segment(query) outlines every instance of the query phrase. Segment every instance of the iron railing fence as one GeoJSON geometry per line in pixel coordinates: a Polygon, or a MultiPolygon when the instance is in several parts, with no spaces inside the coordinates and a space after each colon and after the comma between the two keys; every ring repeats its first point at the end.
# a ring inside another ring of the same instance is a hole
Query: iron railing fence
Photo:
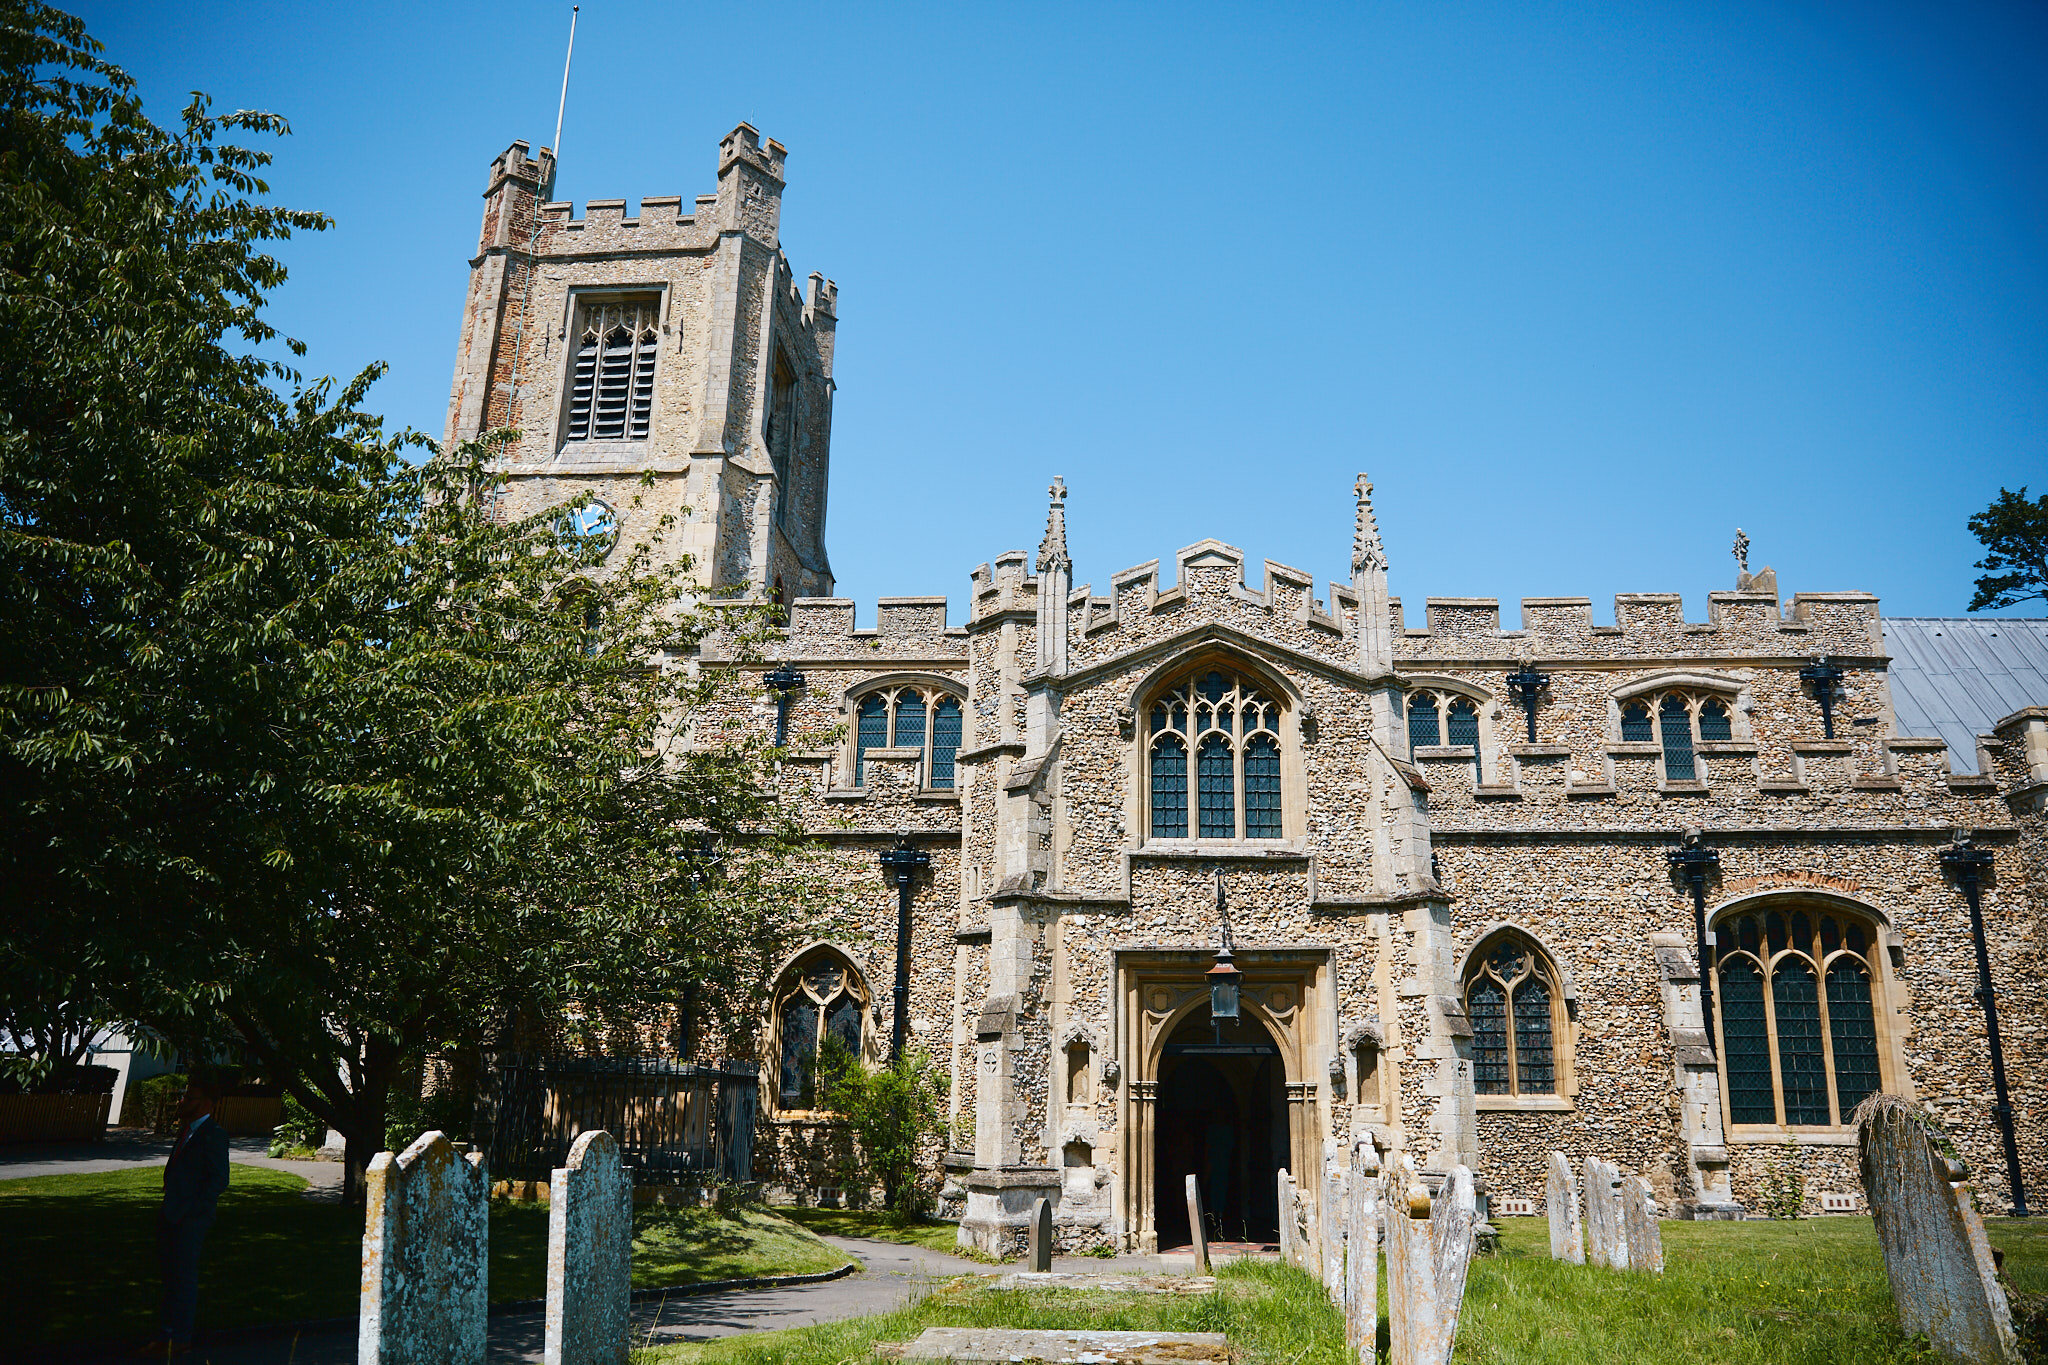
{"type": "Polygon", "coordinates": [[[474,1132],[493,1179],[545,1180],[566,1162],[570,1147],[580,1133],[603,1128],[615,1137],[636,1184],[671,1185],[713,1182],[740,1183],[751,1179],[759,1080],[755,1064],[728,1062],[706,1067],[658,1057],[593,1057],[507,1052],[485,1058],[474,1132]]]}

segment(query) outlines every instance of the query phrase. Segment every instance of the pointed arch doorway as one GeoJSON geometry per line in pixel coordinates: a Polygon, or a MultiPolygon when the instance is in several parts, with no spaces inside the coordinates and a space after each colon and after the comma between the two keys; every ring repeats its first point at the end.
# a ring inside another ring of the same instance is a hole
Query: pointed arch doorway
{"type": "Polygon", "coordinates": [[[1191,1013],[1168,1039],[1161,1062],[1155,1128],[1155,1227],[1162,1250],[1192,1243],[1185,1192],[1187,1176],[1194,1175],[1201,1189],[1211,1241],[1269,1243],[1278,1239],[1277,1172],[1287,1164],[1290,1145],[1284,1069],[1276,1039],[1252,1017],[1223,1021],[1218,1029],[1204,1006],[1191,1013]]]}
{"type": "Polygon", "coordinates": [[[1129,1080],[1121,1107],[1116,1196],[1120,1234],[1129,1249],[1147,1252],[1187,1243],[1186,1176],[1195,1173],[1205,1193],[1212,1237],[1271,1239],[1278,1229],[1277,1171],[1311,1169],[1326,1139],[1313,1061],[1334,1047],[1326,1014],[1329,950],[1323,947],[1275,948],[1256,944],[1239,950],[1241,1020],[1224,1024],[1224,1043],[1246,1051],[1216,1051],[1205,973],[1214,962],[1213,948],[1162,948],[1146,945],[1117,950],[1122,1015],[1118,1028],[1118,1056],[1129,1080]]]}

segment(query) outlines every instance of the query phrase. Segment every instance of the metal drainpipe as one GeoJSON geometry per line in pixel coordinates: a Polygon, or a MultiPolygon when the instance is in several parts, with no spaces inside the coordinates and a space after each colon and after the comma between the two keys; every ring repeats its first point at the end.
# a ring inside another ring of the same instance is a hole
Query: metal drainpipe
{"type": "Polygon", "coordinates": [[[1981,879],[1994,862],[1991,851],[1974,847],[1968,831],[1959,831],[1956,843],[1940,850],[1940,863],[1960,884],[1969,908],[1978,975],[1976,994],[1983,1008],[1996,1102],[1992,1111],[2001,1132],[2012,1202],[2012,1217],[2028,1217],[1999,1031],[1985,927],[1981,909],[1981,879]]]}
{"type": "Polygon", "coordinates": [[[1696,928],[1696,960],[1699,977],[1703,1024],[1709,1049],[1716,1046],[1712,979],[1705,912],[1705,883],[1708,870],[1719,867],[1719,852],[1701,845],[1702,832],[1697,829],[1688,829],[1684,836],[1684,846],[1667,854],[1668,862],[1688,880],[1694,905],[1696,928]]]}
{"type": "Polygon", "coordinates": [[[878,855],[880,864],[897,886],[899,900],[895,976],[893,995],[894,1013],[890,1059],[893,1064],[901,1059],[907,1044],[912,895],[915,872],[930,865],[929,853],[914,847],[906,833],[899,836],[897,846],[878,855]]]}

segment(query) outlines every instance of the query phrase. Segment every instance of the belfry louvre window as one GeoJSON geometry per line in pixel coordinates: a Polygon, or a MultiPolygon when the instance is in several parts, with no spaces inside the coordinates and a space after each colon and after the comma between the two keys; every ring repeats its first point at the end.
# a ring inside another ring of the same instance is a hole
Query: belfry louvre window
{"type": "Polygon", "coordinates": [[[1698,742],[1723,742],[1733,738],[1732,719],[1728,703],[1720,697],[1671,692],[1654,699],[1633,699],[1622,704],[1620,715],[1621,741],[1628,743],[1658,743],[1663,751],[1664,779],[1673,782],[1690,782],[1702,780],[1695,750],[1698,742]]]}
{"type": "Polygon", "coordinates": [[[1876,976],[1875,931],[1855,916],[1837,911],[1797,908],[1746,912],[1725,918],[1716,926],[1717,1011],[1730,1124],[1829,1128],[1847,1124],[1857,1104],[1882,1087],[1876,1025],[1881,989],[1876,976]]]}
{"type": "Polygon", "coordinates": [[[1467,969],[1466,1012],[1472,1028],[1475,1089],[1478,1095],[1554,1095],[1558,1091],[1555,1040],[1558,1023],[1554,1009],[1559,996],[1549,965],[1540,950],[1516,934],[1503,934],[1467,969]]]}
{"type": "Polygon", "coordinates": [[[587,304],[581,316],[571,360],[570,393],[566,432],[567,440],[645,440],[649,437],[658,351],[658,300],[651,298],[587,304]]]}
{"type": "Polygon", "coordinates": [[[840,1052],[845,1060],[857,1061],[862,1057],[869,998],[865,983],[844,957],[828,948],[807,953],[780,981],[776,993],[777,1105],[785,1110],[808,1110],[821,1107],[822,1093],[834,1078],[821,1074],[820,1061],[840,1052]]]}
{"type": "Polygon", "coordinates": [[[1278,839],[1284,835],[1278,705],[1249,680],[1217,669],[1190,677],[1155,700],[1147,715],[1150,827],[1152,839],[1190,838],[1190,816],[1194,817],[1193,836],[1206,839],[1278,839]],[[1189,764],[1191,753],[1194,761],[1192,803],[1189,764]]]}
{"type": "Polygon", "coordinates": [[[926,787],[952,790],[956,783],[956,760],[963,729],[963,712],[959,698],[933,689],[928,700],[926,690],[908,686],[869,692],[856,704],[854,786],[866,786],[866,752],[880,748],[913,748],[923,750],[926,787]]]}

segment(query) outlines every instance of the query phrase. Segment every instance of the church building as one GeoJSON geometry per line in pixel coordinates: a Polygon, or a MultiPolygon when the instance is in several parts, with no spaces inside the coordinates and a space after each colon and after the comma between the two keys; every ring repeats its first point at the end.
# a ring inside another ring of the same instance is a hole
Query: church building
{"type": "MultiPolygon", "coordinates": [[[[1851,1114],[1868,1094],[1902,1094],[1940,1116],[1993,1209],[2048,1196],[2047,694],[2028,695],[1952,735],[1902,725],[1905,654],[1945,639],[1941,622],[1887,622],[1868,592],[1779,592],[1774,573],[1746,571],[1689,621],[1676,593],[1624,593],[1601,625],[1588,598],[1524,598],[1511,625],[1492,598],[1394,599],[1368,481],[1328,492],[1356,506],[1352,544],[1300,548],[1344,570],[1334,582],[1206,538],[1098,584],[1074,584],[1059,478],[1044,509],[991,517],[991,542],[1038,539],[971,570],[964,598],[889,596],[870,607],[834,597],[825,533],[838,293],[820,273],[799,281],[777,244],[786,150],[742,123],[719,144],[716,193],[696,198],[551,202],[552,156],[516,142],[492,164],[451,391],[449,440],[517,427],[501,468],[515,513],[594,493],[626,544],[670,514],[705,592],[778,605],[787,615],[764,660],[737,658],[730,705],[698,717],[700,741],[787,722],[780,794],[818,838],[844,905],[788,951],[749,1032],[762,1073],[756,1175],[794,1190],[819,1183],[803,1155],[834,1119],[813,1106],[818,1049],[833,1036],[879,1060],[901,1039],[939,1060],[948,1078],[944,1188],[965,1244],[1013,1249],[1037,1199],[1052,1201],[1061,1246],[1154,1249],[1187,1241],[1186,1177],[1197,1177],[1217,1236],[1271,1241],[1281,1218],[1276,1179],[1367,1139],[1433,1173],[1471,1166],[1497,1215],[1540,1208],[1549,1152],[1602,1156],[1648,1176],[1666,1216],[1755,1215],[1788,1186],[1810,1212],[1861,1207],[1851,1114]]],[[[2007,647],[2048,655],[2048,622],[2011,622],[2007,647]]]]}

